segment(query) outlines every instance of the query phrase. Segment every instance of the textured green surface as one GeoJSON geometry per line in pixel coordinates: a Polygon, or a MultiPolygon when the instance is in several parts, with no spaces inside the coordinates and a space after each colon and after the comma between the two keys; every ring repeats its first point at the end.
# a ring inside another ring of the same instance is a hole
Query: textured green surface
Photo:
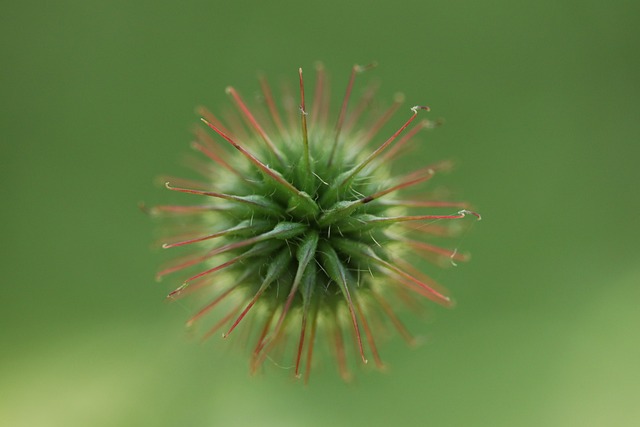
{"type": "Polygon", "coordinates": [[[633,426],[640,419],[639,312],[640,284],[638,134],[640,6],[633,1],[446,2],[328,2],[109,2],[13,2],[0,13],[0,166],[3,295],[0,304],[0,426],[344,425],[633,426]],[[309,388],[290,381],[290,371],[271,364],[257,379],[248,377],[245,356],[216,339],[202,346],[184,332],[183,323],[192,311],[191,305],[162,303],[176,283],[152,281],[163,252],[149,250],[154,224],[135,207],[142,200],[151,204],[179,197],[151,181],[161,173],[181,175],[196,104],[218,107],[230,103],[223,89],[230,84],[247,94],[257,91],[256,70],[295,83],[299,66],[309,69],[321,58],[332,76],[333,95],[341,95],[352,64],[377,60],[381,66],[371,73],[382,80],[381,96],[391,99],[395,90],[405,91],[408,105],[429,104],[432,117],[444,117],[447,125],[430,133],[410,167],[449,157],[457,161],[457,171],[438,182],[450,184],[460,197],[474,202],[484,218],[457,245],[473,254],[472,262],[435,273],[458,300],[455,310],[435,308],[429,319],[409,321],[410,328],[424,336],[424,345],[410,350],[397,338],[380,347],[390,372],[361,372],[353,384],[343,385],[330,362],[316,369],[309,388]]]}

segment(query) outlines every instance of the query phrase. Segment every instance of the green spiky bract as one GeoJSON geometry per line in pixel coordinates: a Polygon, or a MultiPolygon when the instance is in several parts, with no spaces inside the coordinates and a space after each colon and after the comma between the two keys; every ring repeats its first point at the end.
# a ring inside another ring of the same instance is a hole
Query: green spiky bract
{"type": "Polygon", "coordinates": [[[234,88],[227,88],[239,114],[228,119],[228,128],[211,113],[202,108],[203,122],[216,138],[198,129],[193,147],[213,163],[196,165],[206,180],[187,186],[165,184],[170,190],[198,195],[205,203],[192,206],[156,206],[151,212],[176,217],[186,230],[195,229],[195,236],[162,245],[166,248],[187,246],[195,252],[170,264],[158,275],[185,274],[185,282],[168,296],[174,300],[197,290],[215,294],[188,322],[189,326],[200,322],[211,311],[225,307],[206,336],[221,330],[226,338],[246,321],[244,337],[252,343],[251,371],[257,370],[268,357],[293,349],[289,360],[297,378],[303,370],[308,380],[315,343],[321,335],[329,338],[342,377],[348,379],[346,336],[353,337],[356,352],[365,364],[370,353],[379,367],[383,366],[374,341],[374,332],[390,324],[409,341],[413,340],[396,315],[389,294],[397,293],[402,301],[413,293],[447,306],[452,301],[438,285],[404,261],[403,250],[390,250],[394,245],[453,260],[465,260],[461,254],[422,241],[447,229],[433,224],[442,220],[459,219],[472,212],[462,203],[433,200],[408,200],[398,198],[397,192],[427,181],[448,163],[433,164],[401,177],[390,176],[391,166],[417,132],[434,124],[426,120],[413,124],[419,111],[428,107],[412,107],[409,119],[384,140],[377,142],[378,132],[401,103],[399,99],[384,113],[361,117],[373,90],[369,88],[356,110],[348,116],[348,103],[356,75],[368,67],[354,67],[335,125],[329,125],[329,101],[324,70],[319,66],[312,110],[307,111],[302,73],[299,69],[300,97],[298,106],[285,91],[285,108],[278,108],[266,80],[262,79],[263,105],[254,114],[234,88]],[[452,214],[410,214],[411,208],[459,208],[452,214]]]}

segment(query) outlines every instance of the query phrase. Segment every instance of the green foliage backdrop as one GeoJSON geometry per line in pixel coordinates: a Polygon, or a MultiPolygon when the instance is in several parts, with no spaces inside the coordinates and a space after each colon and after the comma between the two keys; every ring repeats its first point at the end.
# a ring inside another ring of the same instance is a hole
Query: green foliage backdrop
{"type": "Polygon", "coordinates": [[[388,2],[190,1],[181,2],[64,0],[50,3],[28,1],[5,4],[0,19],[0,216],[2,297],[0,301],[0,426],[59,426],[326,425],[633,426],[640,420],[640,336],[639,199],[640,3],[631,1],[410,1],[388,2]],[[342,384],[330,363],[317,369],[308,388],[290,380],[290,372],[271,365],[259,378],[248,377],[245,358],[216,339],[202,346],[182,329],[190,306],[162,303],[172,281],[156,284],[152,278],[163,254],[150,248],[154,224],[137,210],[137,202],[157,203],[170,197],[152,179],[162,173],[182,174],[181,158],[189,149],[189,126],[197,120],[192,108],[200,103],[216,108],[229,102],[223,90],[229,83],[248,93],[257,90],[256,71],[295,82],[298,66],[310,70],[317,59],[323,60],[332,76],[335,96],[342,93],[351,65],[377,60],[381,66],[371,73],[383,81],[381,96],[391,99],[395,91],[405,92],[408,105],[427,103],[447,124],[429,135],[420,152],[429,161],[452,157],[459,167],[444,180],[463,198],[473,201],[484,217],[459,245],[473,254],[472,262],[437,274],[458,299],[455,310],[434,309],[429,323],[416,320],[408,325],[426,337],[425,345],[409,350],[398,338],[380,348],[390,367],[389,373],[361,372],[354,384],[342,384]]]}

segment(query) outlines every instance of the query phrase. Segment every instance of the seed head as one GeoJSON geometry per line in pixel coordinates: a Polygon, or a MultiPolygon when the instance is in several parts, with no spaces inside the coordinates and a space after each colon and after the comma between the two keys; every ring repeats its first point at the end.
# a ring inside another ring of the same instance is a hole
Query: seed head
{"type": "Polygon", "coordinates": [[[295,376],[309,378],[316,341],[325,336],[333,350],[342,378],[350,378],[347,355],[355,352],[365,364],[370,354],[378,367],[384,367],[375,344],[375,333],[392,327],[410,343],[414,340],[397,316],[395,306],[402,303],[411,306],[416,295],[448,307],[453,302],[444,290],[405,259],[419,253],[431,260],[446,258],[453,264],[466,259],[466,255],[426,242],[451,235],[445,221],[480,215],[466,209],[467,204],[430,198],[402,198],[400,194],[426,182],[451,165],[447,162],[434,163],[398,177],[390,173],[417,133],[436,124],[428,120],[414,122],[425,106],[411,107],[403,124],[387,137],[379,133],[403,102],[400,95],[386,111],[374,112],[370,106],[376,87],[369,87],[352,111],[349,104],[356,76],[372,66],[354,66],[338,114],[330,115],[328,83],[323,67],[318,65],[312,106],[306,103],[302,69],[299,69],[299,99],[295,100],[288,89],[283,92],[282,105],[278,105],[266,80],[261,78],[262,101],[251,109],[235,88],[226,88],[237,110],[223,121],[204,108],[199,109],[204,127],[197,127],[192,147],[208,160],[193,164],[205,179],[201,182],[173,179],[165,185],[169,190],[198,196],[199,204],[185,206],[169,205],[153,207],[149,213],[172,219],[181,231],[162,247],[167,248],[188,247],[192,252],[163,268],[157,277],[184,274],[184,282],[167,297],[174,300],[194,292],[209,295],[209,301],[186,323],[190,326],[206,321],[210,312],[219,311],[204,337],[220,332],[224,338],[237,334],[252,347],[250,367],[254,373],[267,358],[284,358],[294,368],[295,376]],[[353,350],[344,341],[353,338],[353,350]]]}

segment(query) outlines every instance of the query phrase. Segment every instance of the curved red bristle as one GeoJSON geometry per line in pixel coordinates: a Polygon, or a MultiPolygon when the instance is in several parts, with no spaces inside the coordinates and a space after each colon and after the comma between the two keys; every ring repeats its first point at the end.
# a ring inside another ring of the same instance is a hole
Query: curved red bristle
{"type": "Polygon", "coordinates": [[[380,306],[398,332],[408,344],[413,345],[415,344],[415,338],[410,333],[405,326],[396,315],[390,305],[386,302],[387,301],[375,292],[372,292],[373,297],[380,306]]]}
{"type": "Polygon", "coordinates": [[[340,136],[345,118],[346,116],[347,108],[355,80],[355,76],[359,73],[375,67],[374,63],[364,66],[354,65],[351,74],[343,101],[336,125],[334,139],[331,151],[328,161],[328,166],[331,166],[339,143],[340,136]]]}
{"type": "Polygon", "coordinates": [[[250,111],[234,87],[227,87],[227,93],[231,95],[239,109],[255,131],[263,140],[269,149],[281,164],[283,166],[287,166],[282,155],[278,149],[250,111]]]}
{"type": "Polygon", "coordinates": [[[238,304],[232,309],[213,326],[207,333],[203,335],[202,340],[203,342],[209,338],[222,328],[240,309],[242,305],[238,304]]]}
{"type": "Polygon", "coordinates": [[[281,135],[289,135],[288,131],[283,124],[281,117],[275,104],[272,92],[270,87],[265,77],[260,75],[259,80],[262,92],[266,103],[271,117],[281,135]]]}
{"type": "Polygon", "coordinates": [[[362,309],[360,304],[356,299],[355,303],[355,307],[361,320],[367,341],[377,367],[380,369],[384,369],[385,366],[379,355],[373,336],[373,335],[362,309]]]}
{"type": "Polygon", "coordinates": [[[198,320],[214,308],[223,300],[229,295],[236,289],[237,289],[240,283],[236,283],[230,287],[212,301],[206,305],[187,321],[186,324],[188,327],[191,326],[198,320]]]}

